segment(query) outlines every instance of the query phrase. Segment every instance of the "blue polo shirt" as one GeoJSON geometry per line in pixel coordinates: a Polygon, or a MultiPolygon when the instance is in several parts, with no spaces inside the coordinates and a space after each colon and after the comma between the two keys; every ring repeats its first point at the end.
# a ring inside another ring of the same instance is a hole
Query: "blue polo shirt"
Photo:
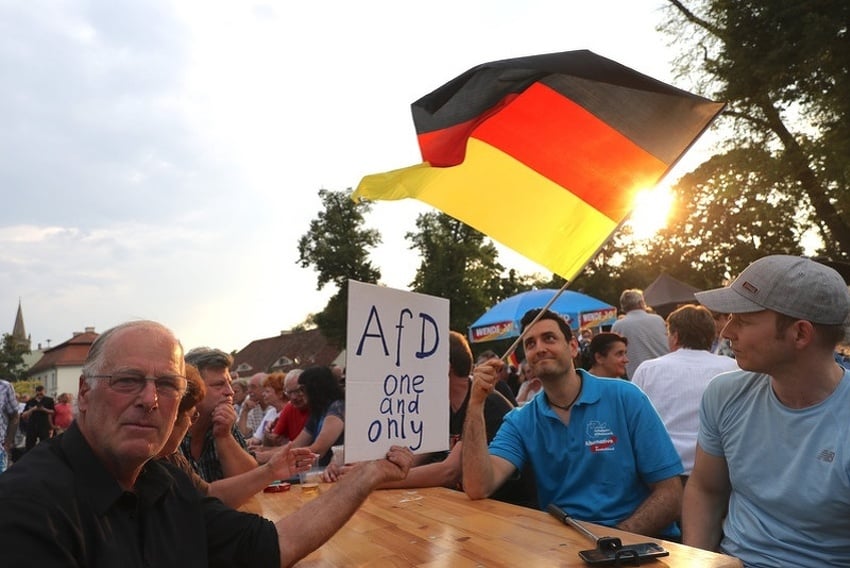
{"type": "MultiPolygon", "coordinates": [[[[489,453],[507,460],[520,470],[528,461],[532,464],[536,477],[540,508],[555,503],[576,519],[612,526],[629,517],[650,493],[649,484],[682,474],[683,466],[662,421],[646,395],[635,384],[619,379],[600,378],[580,370],[583,382],[582,391],[571,412],[570,425],[565,425],[541,394],[524,406],[510,412],[489,447],[489,453]]],[[[664,536],[679,536],[678,528],[674,525],[663,532],[664,536]]]]}

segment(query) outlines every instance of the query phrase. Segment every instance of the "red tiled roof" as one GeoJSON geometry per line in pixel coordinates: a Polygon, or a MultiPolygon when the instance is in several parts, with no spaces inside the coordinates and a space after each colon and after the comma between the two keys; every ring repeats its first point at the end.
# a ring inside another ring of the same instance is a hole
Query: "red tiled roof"
{"type": "Polygon", "coordinates": [[[80,366],[83,364],[91,346],[99,334],[94,332],[85,332],[75,335],[70,339],[54,347],[47,349],[39,360],[29,369],[28,374],[33,375],[51,368],[65,366],[80,366]]]}
{"type": "Polygon", "coordinates": [[[286,371],[296,368],[304,368],[314,365],[330,365],[339,355],[341,350],[331,345],[318,329],[282,334],[281,335],[253,341],[235,355],[232,370],[238,371],[240,377],[248,377],[259,372],[286,371]]]}

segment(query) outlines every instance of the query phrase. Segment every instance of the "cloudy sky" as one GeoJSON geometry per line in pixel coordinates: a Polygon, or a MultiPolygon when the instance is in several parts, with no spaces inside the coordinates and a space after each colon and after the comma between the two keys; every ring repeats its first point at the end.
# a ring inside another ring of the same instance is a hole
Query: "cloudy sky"
{"type": "MultiPolygon", "coordinates": [[[[354,187],[364,175],[419,163],[409,103],[474,65],[491,60],[575,49],[589,49],[664,81],[673,82],[670,63],[677,52],[655,28],[661,17],[661,0],[544,0],[316,1],[312,2],[70,0],[47,2],[0,1],[0,259],[0,332],[11,332],[19,298],[33,344],[60,343],[88,325],[99,331],[132,318],[156,319],[175,329],[187,348],[204,344],[232,350],[302,322],[309,313],[321,310],[333,290],[316,291],[314,272],[297,266],[297,242],[319,210],[318,190],[354,187]]],[[[386,285],[406,289],[419,262],[403,237],[426,206],[407,201],[377,203],[368,222],[381,231],[384,242],[374,255],[386,285]]],[[[544,270],[505,250],[500,260],[527,273],[544,270]]]]}

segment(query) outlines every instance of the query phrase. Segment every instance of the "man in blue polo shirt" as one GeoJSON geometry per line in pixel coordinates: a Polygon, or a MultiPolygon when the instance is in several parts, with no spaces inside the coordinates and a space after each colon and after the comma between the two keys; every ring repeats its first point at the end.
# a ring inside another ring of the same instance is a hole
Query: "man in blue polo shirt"
{"type": "Polygon", "coordinates": [[[681,511],[683,466],[662,421],[646,396],[638,387],[626,381],[596,377],[574,367],[573,361],[578,352],[578,345],[566,321],[551,311],[531,310],[522,320],[526,358],[543,384],[543,393],[524,406],[509,413],[488,449],[483,418],[483,403],[498,377],[502,362],[494,359],[477,366],[464,429],[463,488],[472,499],[485,498],[528,462],[535,471],[540,507],[555,503],[574,518],[601,524],[640,534],[675,538],[680,534],[675,522],[681,511]]]}

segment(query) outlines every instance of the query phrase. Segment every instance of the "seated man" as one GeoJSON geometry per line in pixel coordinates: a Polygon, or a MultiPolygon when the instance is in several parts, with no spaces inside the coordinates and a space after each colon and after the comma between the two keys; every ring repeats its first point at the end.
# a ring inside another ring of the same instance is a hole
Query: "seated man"
{"type": "Polygon", "coordinates": [[[258,516],[229,509],[216,498],[202,498],[183,471],[154,458],[166,442],[176,420],[179,404],[187,386],[182,348],[170,330],[152,321],[134,321],[105,331],[92,344],[79,381],[77,418],[65,434],[52,443],[39,445],[0,477],[0,545],[5,566],[146,566],[165,567],[250,566],[254,568],[291,565],[320,546],[340,528],[378,484],[405,477],[413,456],[407,448],[393,447],[385,459],[363,463],[338,484],[292,514],[275,523],[258,516]]]}
{"type": "Polygon", "coordinates": [[[282,410],[279,418],[273,427],[270,436],[272,443],[279,445],[295,440],[300,433],[309,418],[310,410],[305,398],[303,389],[298,382],[302,369],[294,369],[287,372],[284,384],[285,388],[284,392],[289,400],[282,410]]]}
{"type": "Polygon", "coordinates": [[[257,467],[257,460],[248,452],[246,441],[236,425],[237,418],[233,404],[233,392],[229,368],[232,364],[232,357],[223,351],[206,347],[200,347],[189,351],[186,355],[186,362],[196,367],[205,383],[206,395],[198,407],[199,417],[191,426],[181,444],[181,450],[198,473],[205,481],[210,482],[247,472],[257,467]]]}
{"type": "Polygon", "coordinates": [[[289,445],[277,448],[266,457],[267,466],[254,468],[245,473],[207,483],[197,473],[179,449],[180,444],[190,426],[199,416],[197,406],[206,395],[205,383],[194,366],[186,364],[185,376],[187,381],[187,389],[179,404],[176,421],[170,436],[157,457],[166,460],[186,473],[201,494],[217,498],[230,507],[237,508],[274,481],[286,479],[299,472],[309,470],[317,457],[307,448],[290,449],[289,445]]]}
{"type": "Polygon", "coordinates": [[[668,341],[671,352],[658,358],[646,360],[638,367],[632,381],[646,393],[661,417],[682,460],[686,476],[690,475],[693,468],[699,425],[699,407],[702,396],[707,386],[716,375],[739,368],[733,358],[714,354],[709,351],[715,335],[714,319],[710,311],[701,306],[685,305],[675,310],[667,317],[668,341]]]}
{"type": "Polygon", "coordinates": [[[531,310],[522,319],[525,354],[544,390],[524,406],[509,413],[488,449],[483,411],[484,402],[498,380],[502,362],[494,359],[477,366],[464,431],[464,448],[462,460],[464,490],[473,499],[488,497],[519,469],[531,462],[535,473],[540,507],[557,504],[574,518],[651,536],[676,537],[680,534],[674,521],[679,516],[682,497],[682,464],[660,418],[643,391],[625,380],[599,378],[574,368],[573,362],[579,350],[567,321],[547,309],[532,326],[540,310],[531,310]]]}
{"type": "Polygon", "coordinates": [[[732,314],[722,333],[731,342],[740,370],[718,376],[708,385],[700,406],[700,427],[694,468],[685,490],[683,516],[683,541],[689,545],[734,555],[748,566],[850,566],[850,373],[838,365],[833,358],[834,347],[843,339],[850,312],[850,292],[837,271],[805,258],[777,254],[754,261],[729,287],[695,293],[696,299],[712,311],[732,314]]]}

